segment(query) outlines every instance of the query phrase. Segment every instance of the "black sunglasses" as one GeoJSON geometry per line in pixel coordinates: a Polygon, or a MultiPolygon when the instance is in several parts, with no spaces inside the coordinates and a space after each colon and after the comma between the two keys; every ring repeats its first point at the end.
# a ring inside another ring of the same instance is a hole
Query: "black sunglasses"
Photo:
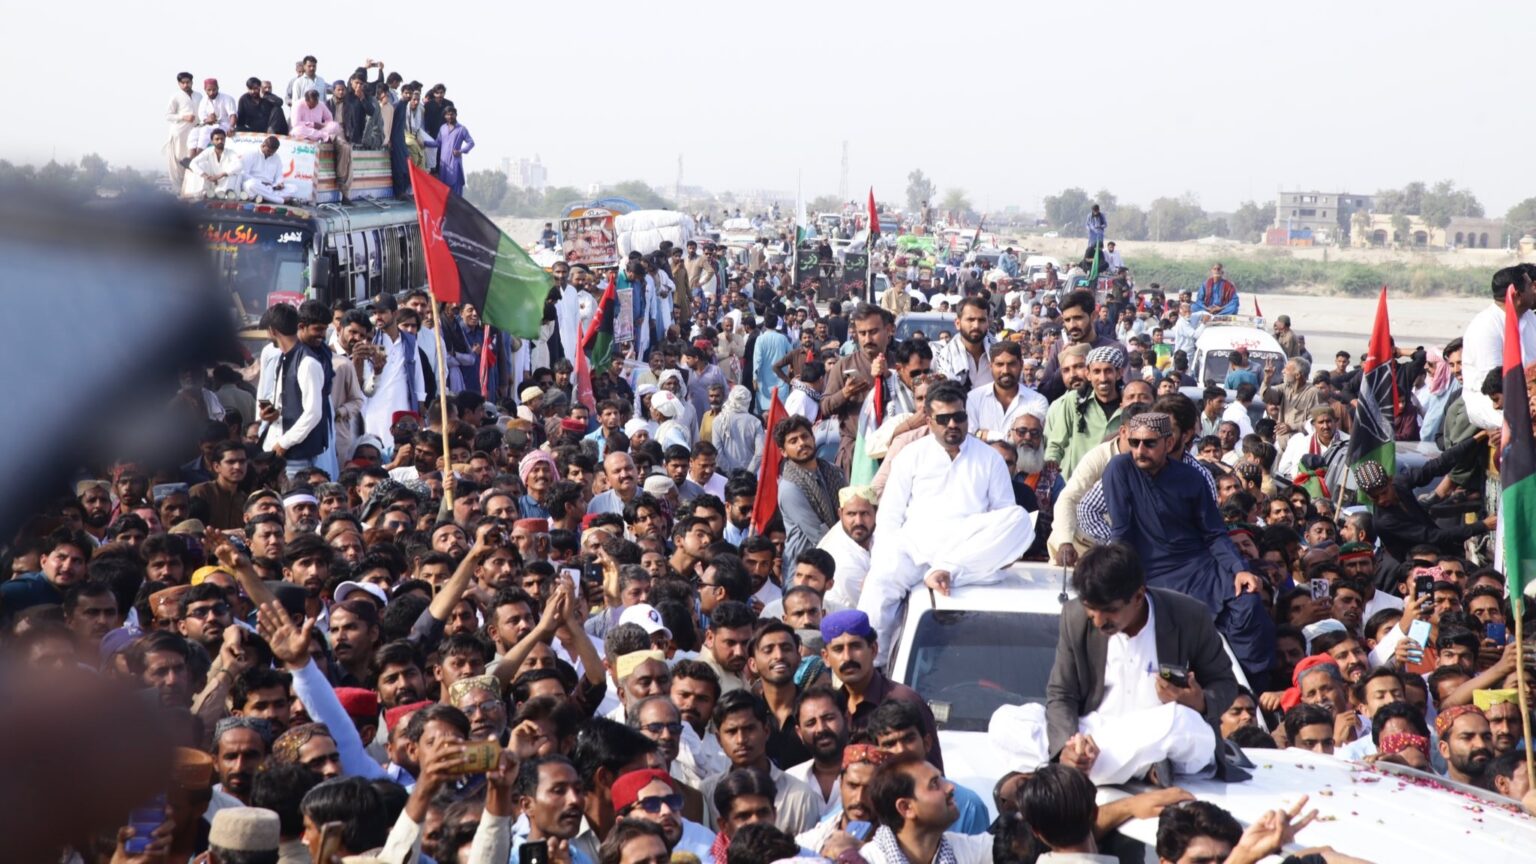
{"type": "Polygon", "coordinates": [[[965,411],[960,411],[956,412],[940,414],[935,414],[933,418],[936,423],[941,426],[962,426],[966,424],[968,418],[965,411]]]}

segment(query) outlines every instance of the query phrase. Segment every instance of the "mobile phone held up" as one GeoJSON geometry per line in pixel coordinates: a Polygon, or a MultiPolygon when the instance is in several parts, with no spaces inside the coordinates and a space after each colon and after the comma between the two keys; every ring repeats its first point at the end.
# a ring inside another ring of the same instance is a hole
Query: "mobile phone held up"
{"type": "Polygon", "coordinates": [[[536,841],[527,841],[520,846],[518,852],[518,864],[549,864],[549,851],[547,841],[540,840],[536,841]]]}
{"type": "Polygon", "coordinates": [[[158,794],[143,806],[130,811],[128,823],[135,833],[125,843],[124,849],[129,855],[141,855],[145,853],[153,839],[152,835],[165,822],[167,801],[165,794],[158,794]]]}

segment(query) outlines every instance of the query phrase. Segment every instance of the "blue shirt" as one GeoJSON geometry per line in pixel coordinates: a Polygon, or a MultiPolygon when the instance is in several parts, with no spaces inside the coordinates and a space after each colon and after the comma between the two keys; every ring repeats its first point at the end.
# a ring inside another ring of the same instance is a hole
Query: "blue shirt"
{"type": "Polygon", "coordinates": [[[41,571],[22,575],[0,584],[0,607],[7,618],[22,610],[33,606],[59,604],[63,602],[63,596],[41,571]]]}
{"type": "Polygon", "coordinates": [[[525,493],[518,500],[518,505],[522,518],[541,518],[546,519],[551,518],[550,513],[543,507],[530,495],[525,493]]]}

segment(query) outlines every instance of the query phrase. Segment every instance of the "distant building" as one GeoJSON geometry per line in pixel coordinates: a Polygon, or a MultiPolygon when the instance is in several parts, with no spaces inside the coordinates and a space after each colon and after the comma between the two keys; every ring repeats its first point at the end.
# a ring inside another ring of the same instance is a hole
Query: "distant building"
{"type": "Polygon", "coordinates": [[[1394,214],[1371,213],[1356,220],[1361,230],[1355,232],[1350,245],[1359,248],[1400,246],[1414,248],[1503,248],[1505,224],[1499,220],[1463,217],[1453,218],[1445,229],[1430,226],[1420,215],[1407,216],[1406,234],[1395,222],[1394,214]]]}
{"type": "Polygon", "coordinates": [[[1372,196],[1342,192],[1336,193],[1312,191],[1281,192],[1277,194],[1274,220],[1271,230],[1266,233],[1266,243],[1273,245],[1345,245],[1349,243],[1351,231],[1351,217],[1358,211],[1369,211],[1375,202],[1372,196]]]}
{"type": "Polygon", "coordinates": [[[519,188],[543,191],[549,187],[547,172],[537,153],[531,160],[524,158],[503,160],[503,169],[507,175],[509,185],[519,188]]]}

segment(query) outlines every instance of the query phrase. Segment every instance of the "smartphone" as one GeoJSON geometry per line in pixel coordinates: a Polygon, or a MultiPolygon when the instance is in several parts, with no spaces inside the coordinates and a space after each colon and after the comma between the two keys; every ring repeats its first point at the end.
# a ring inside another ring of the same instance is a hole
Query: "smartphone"
{"type": "Polygon", "coordinates": [[[590,562],[582,565],[580,576],[582,581],[593,583],[603,583],[603,570],[602,565],[596,562],[590,562]]]}
{"type": "Polygon", "coordinates": [[[152,841],[152,835],[166,820],[166,797],[163,793],[155,796],[144,806],[130,810],[128,824],[134,829],[134,836],[126,840],[124,848],[128,854],[143,855],[152,841]]]}
{"type": "Polygon", "coordinates": [[[339,864],[343,835],[345,828],[345,823],[337,821],[325,823],[321,828],[318,846],[318,853],[313,864],[339,864]]]}
{"type": "Polygon", "coordinates": [[[482,774],[487,772],[496,766],[500,758],[501,746],[493,741],[466,742],[462,761],[455,765],[452,773],[459,775],[482,774]]]}
{"type": "Polygon", "coordinates": [[[1428,646],[1429,639],[1431,631],[1431,625],[1429,621],[1422,619],[1417,619],[1411,623],[1407,634],[1409,639],[1411,639],[1419,645],[1421,650],[1428,646]]]}
{"type": "Polygon", "coordinates": [[[265,411],[266,409],[271,408],[273,403],[267,399],[258,399],[258,406],[261,410],[265,411]]]}
{"type": "Polygon", "coordinates": [[[1168,683],[1177,687],[1188,688],[1188,666],[1176,664],[1159,664],[1158,671],[1159,677],[1168,683]]]}
{"type": "Polygon", "coordinates": [[[871,832],[871,822],[859,820],[849,822],[846,826],[844,830],[850,835],[861,841],[867,841],[871,832]]]}
{"type": "Polygon", "coordinates": [[[1496,644],[1502,646],[1507,644],[1508,639],[1507,628],[1506,624],[1499,622],[1490,622],[1486,627],[1485,636],[1496,644]]]}
{"type": "Polygon", "coordinates": [[[1324,578],[1315,578],[1310,581],[1310,590],[1312,599],[1329,599],[1330,595],[1330,584],[1328,580],[1324,578]]]}
{"type": "Polygon", "coordinates": [[[573,585],[581,579],[581,570],[577,568],[565,567],[558,572],[562,579],[569,579],[573,585]]]}
{"type": "Polygon", "coordinates": [[[549,860],[548,842],[543,840],[525,842],[519,847],[518,856],[518,864],[548,864],[549,860]]]}
{"type": "Polygon", "coordinates": [[[1434,581],[1433,577],[1428,575],[1415,576],[1414,589],[1415,595],[1423,599],[1429,598],[1432,592],[1434,581]]]}

